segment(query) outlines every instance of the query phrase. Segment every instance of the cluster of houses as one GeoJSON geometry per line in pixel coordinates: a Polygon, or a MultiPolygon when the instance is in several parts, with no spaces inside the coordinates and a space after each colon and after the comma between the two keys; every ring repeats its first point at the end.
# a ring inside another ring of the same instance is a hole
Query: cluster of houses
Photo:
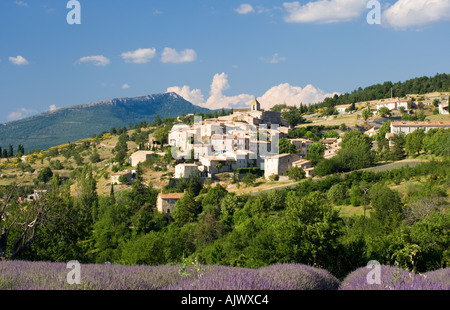
{"type": "MultiPolygon", "coordinates": [[[[264,175],[267,180],[272,174],[281,176],[288,170],[294,166],[301,167],[306,173],[306,177],[312,177],[312,170],[311,163],[305,159],[309,147],[314,142],[308,139],[289,139],[297,150],[297,154],[278,154],[278,139],[286,138],[290,129],[286,121],[281,116],[281,112],[261,111],[259,102],[255,100],[249,109],[233,109],[233,114],[213,119],[201,120],[193,125],[175,125],[168,136],[169,145],[180,151],[182,159],[190,158],[189,155],[193,155],[197,163],[180,163],[175,168],[175,178],[187,178],[193,174],[197,174],[201,177],[213,177],[218,173],[235,171],[240,168],[259,168],[264,171],[264,175]]],[[[337,138],[333,140],[324,142],[329,156],[333,156],[338,148],[337,138]]]]}
{"type": "MultiPolygon", "coordinates": [[[[193,125],[180,124],[174,125],[168,136],[168,143],[172,148],[172,156],[180,162],[175,167],[174,178],[179,179],[188,178],[192,175],[196,175],[202,178],[211,178],[221,172],[232,172],[240,168],[259,168],[264,171],[264,176],[267,180],[273,175],[283,176],[290,169],[295,166],[302,168],[305,172],[306,177],[313,177],[313,168],[310,161],[306,159],[308,149],[314,142],[306,138],[288,139],[298,152],[294,154],[279,154],[278,149],[278,142],[280,138],[286,138],[291,128],[287,122],[281,116],[281,112],[261,111],[259,102],[255,100],[248,109],[234,109],[232,114],[211,119],[196,120],[193,125]]],[[[391,127],[391,132],[386,135],[389,140],[397,132],[403,132],[407,134],[417,129],[450,128],[450,122],[392,122],[391,127]]],[[[182,197],[183,193],[175,193],[165,194],[161,192],[157,199],[157,208],[159,212],[169,214],[173,211],[176,201],[182,197]]],[[[341,137],[337,138],[328,138],[321,141],[325,148],[324,158],[330,158],[336,155],[340,147],[341,137]]],[[[145,161],[155,153],[151,151],[137,151],[130,156],[129,162],[134,168],[139,163],[145,161]]],[[[405,100],[390,100],[377,103],[377,109],[383,106],[396,111],[403,106],[407,108],[411,101],[405,100]]],[[[112,176],[112,183],[120,183],[118,179],[121,175],[126,175],[127,179],[132,178],[133,170],[119,172],[112,176]]],[[[363,133],[371,136],[375,135],[377,130],[373,128],[363,133]]],[[[344,112],[349,107],[341,107],[344,112]]]]}
{"type": "MultiPolygon", "coordinates": [[[[393,98],[381,100],[377,102],[373,111],[375,113],[377,113],[379,109],[383,107],[387,108],[391,111],[399,111],[402,107],[406,111],[411,111],[411,108],[417,105],[410,99],[393,98]]],[[[445,96],[443,97],[438,97],[428,98],[427,100],[421,101],[423,105],[429,105],[433,104],[433,101],[437,99],[440,102],[438,106],[439,114],[445,114],[443,115],[449,114],[449,109],[448,109],[450,98],[445,96]]],[[[349,104],[345,105],[341,105],[335,106],[336,111],[340,114],[346,114],[352,112],[348,109],[352,106],[349,104]]]]}

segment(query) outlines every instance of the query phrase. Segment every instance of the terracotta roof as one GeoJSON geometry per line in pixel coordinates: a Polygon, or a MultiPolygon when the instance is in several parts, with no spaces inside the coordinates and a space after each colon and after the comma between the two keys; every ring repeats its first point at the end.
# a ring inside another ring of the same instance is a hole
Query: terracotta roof
{"type": "Polygon", "coordinates": [[[310,161],[305,159],[303,159],[293,162],[294,165],[298,165],[308,163],[310,163],[310,161]]]}
{"type": "Polygon", "coordinates": [[[333,143],[337,141],[339,139],[335,138],[327,138],[323,140],[322,139],[322,143],[333,143]]]}
{"type": "Polygon", "coordinates": [[[308,139],[300,138],[296,138],[294,139],[288,139],[291,141],[301,142],[308,143],[313,143],[313,141],[308,139]]]}
{"type": "Polygon", "coordinates": [[[201,157],[211,161],[211,160],[216,161],[226,161],[226,159],[222,157],[214,156],[199,156],[201,157]]]}
{"type": "Polygon", "coordinates": [[[179,199],[185,194],[183,193],[175,193],[161,194],[161,193],[157,196],[160,197],[163,199],[179,199]]]}
{"type": "Polygon", "coordinates": [[[296,156],[300,157],[299,156],[295,154],[283,153],[285,154],[280,154],[268,157],[266,157],[266,159],[270,159],[281,158],[289,156],[296,156]]]}

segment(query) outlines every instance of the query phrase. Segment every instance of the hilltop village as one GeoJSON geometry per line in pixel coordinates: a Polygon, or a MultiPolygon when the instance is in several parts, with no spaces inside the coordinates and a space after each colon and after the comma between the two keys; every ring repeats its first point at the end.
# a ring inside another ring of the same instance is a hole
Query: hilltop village
{"type": "MultiPolygon", "coordinates": [[[[318,141],[304,137],[290,138],[290,133],[296,128],[281,116],[285,112],[289,112],[289,108],[285,108],[280,111],[262,111],[257,98],[248,109],[235,109],[229,115],[206,119],[199,118],[194,124],[175,124],[168,134],[166,146],[170,146],[172,156],[176,161],[174,179],[187,179],[194,175],[203,180],[215,180],[217,174],[232,173],[239,181],[249,174],[263,177],[267,180],[286,181],[290,179],[289,172],[295,170],[301,177],[314,178],[314,162],[309,155],[311,146],[317,144],[324,159],[333,158],[340,149],[343,136],[349,128],[341,124],[332,137],[326,136],[318,141]],[[291,145],[279,143],[283,140],[291,145]]],[[[351,110],[351,105],[335,106],[336,112],[340,115],[349,115],[357,112],[363,115],[365,110],[371,116],[379,117],[383,121],[366,130],[367,126],[354,128],[370,138],[374,137],[382,125],[393,113],[412,114],[416,104],[410,99],[396,99],[381,100],[372,105],[361,106],[356,110],[351,110]]],[[[401,133],[407,135],[419,129],[427,133],[430,129],[450,128],[450,121],[400,121],[390,121],[388,132],[384,133],[390,147],[394,146],[395,136],[401,133]]],[[[158,197],[157,208],[160,212],[169,213],[173,210],[176,201],[182,197],[183,193],[161,193],[158,197]]],[[[129,157],[129,164],[134,167],[148,159],[155,152],[146,150],[138,150],[129,157]]],[[[135,170],[127,170],[112,175],[112,183],[119,184],[119,177],[131,182],[135,170]]],[[[448,115],[448,100],[439,104],[439,114],[448,115]]],[[[157,146],[157,142],[150,136],[147,147],[157,146]]],[[[375,141],[372,146],[371,152],[376,153],[377,146],[375,141]]],[[[431,105],[433,98],[425,103],[431,105]]],[[[423,102],[419,102],[422,108],[423,102]]]]}

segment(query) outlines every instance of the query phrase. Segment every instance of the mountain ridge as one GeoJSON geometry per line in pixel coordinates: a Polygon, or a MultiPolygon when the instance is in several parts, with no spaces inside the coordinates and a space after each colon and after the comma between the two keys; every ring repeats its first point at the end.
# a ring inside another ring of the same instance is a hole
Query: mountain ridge
{"type": "Polygon", "coordinates": [[[42,149],[68,142],[90,137],[94,133],[99,133],[114,127],[121,127],[145,121],[152,122],[158,114],[161,118],[168,117],[176,117],[181,114],[207,112],[211,110],[194,105],[177,94],[172,92],[133,97],[125,97],[109,99],[61,108],[45,112],[23,119],[1,124],[0,129],[0,147],[6,147],[11,143],[14,147],[21,143],[26,150],[37,149],[42,149]]]}

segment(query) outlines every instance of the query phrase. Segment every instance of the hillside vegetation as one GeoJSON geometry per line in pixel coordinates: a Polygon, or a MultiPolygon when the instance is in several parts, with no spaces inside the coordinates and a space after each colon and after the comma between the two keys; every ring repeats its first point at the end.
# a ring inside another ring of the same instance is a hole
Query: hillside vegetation
{"type": "Polygon", "coordinates": [[[15,145],[22,144],[26,150],[40,149],[44,150],[50,147],[91,137],[93,133],[98,133],[113,127],[120,127],[134,125],[144,121],[152,122],[158,115],[162,118],[169,117],[176,117],[182,114],[205,112],[210,110],[193,105],[174,93],[167,93],[133,98],[122,98],[63,108],[24,119],[0,125],[0,146],[6,148],[10,144],[15,145]]]}

